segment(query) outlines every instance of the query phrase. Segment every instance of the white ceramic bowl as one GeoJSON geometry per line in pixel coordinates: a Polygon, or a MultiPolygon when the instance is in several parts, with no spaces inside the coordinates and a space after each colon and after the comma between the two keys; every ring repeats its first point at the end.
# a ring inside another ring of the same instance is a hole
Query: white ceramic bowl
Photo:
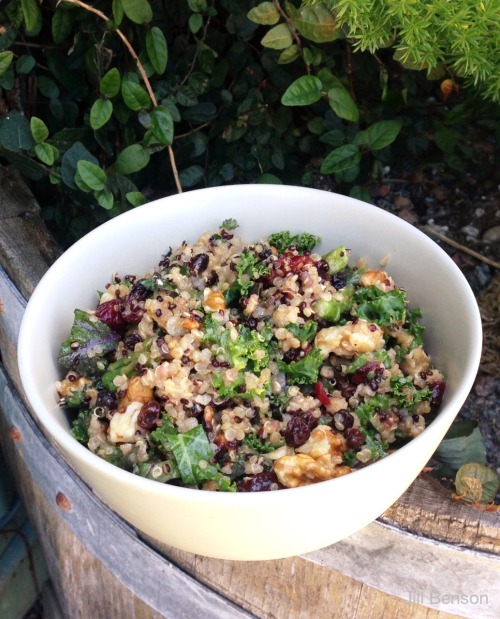
{"type": "Polygon", "coordinates": [[[24,389],[38,418],[80,476],[91,486],[104,502],[135,527],[158,540],[187,551],[218,558],[241,560],[258,560],[282,558],[325,547],[357,531],[378,517],[405,491],[435,451],[471,389],[479,365],[482,338],[480,317],[474,295],[460,270],[439,246],[411,225],[378,208],[343,196],[306,188],[270,185],[239,185],[200,190],[169,197],[132,210],[100,226],[66,251],[43,277],[27,305],[19,337],[19,365],[24,389]],[[56,360],[58,348],[69,332],[75,308],[89,309],[95,305],[95,294],[114,272],[142,274],[158,263],[161,255],[184,240],[195,241],[202,232],[215,229],[225,219],[233,217],[239,222],[238,234],[252,241],[279,230],[305,231],[322,236],[321,252],[343,244],[350,248],[353,261],[362,256],[375,267],[386,254],[390,258],[386,269],[407,292],[411,305],[421,307],[426,327],[425,342],[435,364],[447,375],[447,389],[440,413],[423,433],[392,455],[351,474],[315,485],[273,492],[251,493],[214,493],[165,485],[127,473],[94,455],[71,436],[66,415],[58,406],[54,383],[62,374],[56,360]]]}

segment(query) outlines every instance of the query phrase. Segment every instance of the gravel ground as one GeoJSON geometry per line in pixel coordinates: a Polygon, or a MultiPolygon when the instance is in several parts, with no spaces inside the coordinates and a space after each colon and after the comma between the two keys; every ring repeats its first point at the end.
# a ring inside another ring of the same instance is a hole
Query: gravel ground
{"type": "Polygon", "coordinates": [[[468,178],[462,179],[457,186],[457,179],[443,178],[436,175],[430,181],[415,173],[412,179],[404,183],[392,183],[388,180],[381,185],[383,196],[374,195],[374,203],[420,227],[429,226],[460,246],[456,247],[445,241],[433,237],[452,258],[464,274],[477,298],[483,321],[483,354],[477,378],[471,392],[457,418],[477,420],[484,441],[489,465],[500,473],[500,269],[490,262],[500,263],[500,185],[491,184],[486,193],[483,186],[468,178]],[[472,256],[467,250],[475,251],[479,256],[472,256]]]}

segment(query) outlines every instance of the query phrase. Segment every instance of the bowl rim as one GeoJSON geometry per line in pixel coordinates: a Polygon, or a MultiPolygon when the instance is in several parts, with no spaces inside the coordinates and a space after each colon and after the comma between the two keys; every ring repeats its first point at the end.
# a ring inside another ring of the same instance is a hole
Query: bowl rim
{"type": "MultiPolygon", "coordinates": [[[[40,280],[27,304],[21,323],[18,341],[18,364],[22,384],[36,417],[62,453],[70,452],[80,462],[118,482],[123,482],[132,488],[147,489],[157,495],[210,505],[241,504],[259,502],[272,504],[276,502],[307,500],[308,494],[317,492],[318,485],[326,491],[350,482],[353,476],[375,475],[378,471],[397,463],[410,450],[418,450],[420,445],[430,434],[443,436],[465,400],[471,388],[479,367],[482,345],[482,329],[480,313],[474,294],[465,277],[456,264],[441,247],[416,227],[381,208],[344,195],[306,187],[290,185],[250,185],[244,184],[204,188],[163,197],[121,214],[105,222],[78,240],[57,259],[40,280]],[[201,194],[231,193],[243,191],[278,195],[291,190],[309,195],[314,191],[331,196],[333,209],[336,200],[359,210],[377,209],[378,215],[404,228],[410,228],[415,237],[428,246],[433,248],[461,282],[470,313],[471,323],[474,330],[473,346],[467,364],[469,381],[460,386],[452,398],[444,403],[437,416],[422,433],[391,454],[361,469],[354,470],[348,475],[310,485],[285,489],[289,492],[228,493],[224,492],[205,492],[195,489],[159,483],[124,470],[100,458],[71,436],[68,428],[64,428],[54,419],[37,389],[34,376],[28,369],[31,365],[25,362],[29,356],[30,321],[34,320],[38,298],[47,284],[63,269],[67,260],[97,239],[101,238],[120,221],[135,220],[145,209],[153,210],[164,206],[167,201],[170,209],[181,208],[185,200],[194,200],[201,194]]],[[[77,465],[71,464],[78,474],[77,465]]]]}

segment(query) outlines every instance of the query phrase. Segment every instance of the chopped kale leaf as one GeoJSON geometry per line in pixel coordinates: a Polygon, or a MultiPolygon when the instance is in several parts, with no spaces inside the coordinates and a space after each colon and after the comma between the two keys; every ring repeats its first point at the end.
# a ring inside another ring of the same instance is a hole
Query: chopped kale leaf
{"type": "Polygon", "coordinates": [[[320,242],[321,238],[307,233],[293,235],[288,231],[282,231],[270,235],[268,240],[269,244],[277,249],[280,254],[284,253],[288,249],[293,245],[300,253],[304,253],[306,251],[312,251],[316,245],[320,242]]]}
{"type": "Polygon", "coordinates": [[[120,334],[113,330],[93,315],[88,312],[76,309],[74,313],[74,319],[69,338],[62,343],[59,351],[58,360],[63,367],[69,369],[76,369],[82,376],[93,377],[103,372],[108,363],[106,359],[107,353],[114,351],[118,345],[120,338],[120,334]]]}
{"type": "Polygon", "coordinates": [[[381,326],[390,326],[395,324],[404,322],[406,313],[406,293],[402,290],[396,289],[385,292],[374,286],[367,286],[356,291],[355,296],[355,301],[357,305],[357,313],[358,317],[375,323],[381,326]]]}
{"type": "Polygon", "coordinates": [[[282,361],[278,361],[279,368],[285,372],[288,382],[293,385],[313,383],[317,381],[320,368],[324,359],[321,351],[319,348],[315,348],[299,361],[292,362],[288,364],[282,361]]]}

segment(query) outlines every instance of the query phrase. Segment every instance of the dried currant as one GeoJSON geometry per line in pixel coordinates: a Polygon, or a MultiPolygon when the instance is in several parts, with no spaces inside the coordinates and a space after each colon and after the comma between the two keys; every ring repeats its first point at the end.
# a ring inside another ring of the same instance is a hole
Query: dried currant
{"type": "Polygon", "coordinates": [[[143,405],[139,413],[137,420],[137,424],[142,428],[146,430],[152,430],[155,426],[161,415],[162,408],[159,402],[155,400],[151,400],[143,405]]]}

